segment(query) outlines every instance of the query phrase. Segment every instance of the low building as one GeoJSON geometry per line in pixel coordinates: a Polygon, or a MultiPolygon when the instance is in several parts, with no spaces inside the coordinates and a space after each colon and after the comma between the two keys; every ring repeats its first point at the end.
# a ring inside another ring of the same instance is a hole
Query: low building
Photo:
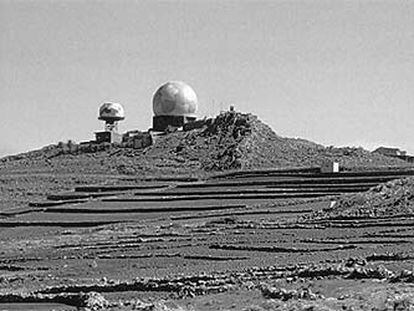
{"type": "Polygon", "coordinates": [[[320,171],[322,173],[339,173],[339,163],[335,161],[324,161],[326,162],[322,163],[320,171]]]}
{"type": "Polygon", "coordinates": [[[121,143],[122,141],[122,135],[118,133],[111,131],[102,131],[100,132],[95,132],[96,143],[105,143],[103,142],[110,143],[121,143]]]}
{"type": "Polygon", "coordinates": [[[402,160],[406,161],[410,163],[414,163],[414,156],[409,155],[408,156],[406,151],[403,151],[398,148],[380,147],[373,151],[373,153],[377,153],[386,156],[391,157],[398,158],[402,160]]]}
{"type": "Polygon", "coordinates": [[[402,156],[406,156],[406,151],[402,151],[398,148],[383,147],[379,147],[372,152],[374,153],[378,153],[386,156],[397,157],[402,156]]]}
{"type": "Polygon", "coordinates": [[[153,142],[151,134],[148,132],[142,132],[138,130],[132,130],[134,131],[129,131],[124,134],[123,135],[122,140],[122,144],[123,146],[132,148],[137,149],[141,149],[150,146],[153,142]]]}

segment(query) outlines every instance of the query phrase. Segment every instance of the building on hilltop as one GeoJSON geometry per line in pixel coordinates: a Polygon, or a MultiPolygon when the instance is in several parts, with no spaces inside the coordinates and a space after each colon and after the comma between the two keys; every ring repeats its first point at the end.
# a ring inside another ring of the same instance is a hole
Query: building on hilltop
{"type": "Polygon", "coordinates": [[[127,132],[122,135],[122,145],[126,147],[137,149],[141,149],[149,146],[152,145],[153,141],[151,134],[148,132],[144,132],[137,130],[133,130],[127,132]]]}
{"type": "Polygon", "coordinates": [[[184,82],[172,81],[164,84],[156,91],[153,97],[153,110],[154,114],[153,121],[153,131],[163,132],[170,127],[181,128],[186,124],[196,120],[196,114],[198,103],[197,95],[191,87],[184,82]]]}
{"type": "Polygon", "coordinates": [[[407,151],[403,151],[398,148],[383,147],[379,147],[373,151],[373,153],[377,153],[385,156],[398,158],[405,161],[412,163],[414,163],[414,156],[407,155],[407,151]]]}
{"type": "Polygon", "coordinates": [[[104,103],[100,108],[98,118],[100,120],[105,121],[104,131],[100,131],[95,133],[96,141],[97,143],[101,143],[105,142],[110,143],[122,143],[122,135],[118,133],[118,122],[125,119],[125,113],[123,108],[120,104],[116,103],[104,103]]]}
{"type": "Polygon", "coordinates": [[[104,130],[95,132],[95,141],[85,142],[81,146],[86,146],[92,144],[105,144],[103,143],[115,144],[119,147],[126,147],[138,149],[144,148],[153,144],[157,137],[179,130],[184,130],[184,125],[189,126],[188,129],[201,127],[206,121],[199,122],[191,127],[190,125],[196,121],[196,113],[198,105],[198,99],[196,94],[192,88],[184,82],[174,81],[170,81],[158,88],[153,97],[153,127],[147,131],[132,130],[122,134],[118,132],[118,123],[125,119],[125,114],[124,109],[121,104],[106,102],[99,107],[98,119],[105,122],[104,130]]]}
{"type": "Polygon", "coordinates": [[[396,157],[400,156],[404,156],[406,155],[406,151],[402,151],[398,148],[383,147],[379,147],[372,152],[375,153],[379,153],[386,156],[392,156],[396,157]]]}

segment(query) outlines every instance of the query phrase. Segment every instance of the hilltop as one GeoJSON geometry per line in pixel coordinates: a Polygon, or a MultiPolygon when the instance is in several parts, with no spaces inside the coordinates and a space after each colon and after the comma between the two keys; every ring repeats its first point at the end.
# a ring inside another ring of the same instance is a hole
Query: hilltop
{"type": "Polygon", "coordinates": [[[348,147],[342,148],[328,147],[303,139],[280,137],[267,125],[251,114],[227,112],[219,115],[214,119],[199,128],[187,131],[177,131],[156,138],[153,145],[143,149],[122,148],[112,146],[108,144],[101,144],[83,151],[73,147],[74,143],[48,146],[42,149],[4,158],[0,162],[0,172],[21,173],[94,174],[126,174],[130,175],[141,174],[204,174],[205,172],[244,169],[303,167],[310,167],[319,166],[326,160],[336,160],[346,170],[407,166],[408,162],[372,153],[361,148],[348,147]]]}

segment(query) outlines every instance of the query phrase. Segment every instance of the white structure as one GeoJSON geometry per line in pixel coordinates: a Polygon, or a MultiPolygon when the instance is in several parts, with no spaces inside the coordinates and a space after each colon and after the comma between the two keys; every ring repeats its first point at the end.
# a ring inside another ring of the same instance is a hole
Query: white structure
{"type": "Polygon", "coordinates": [[[113,130],[117,131],[117,128],[118,122],[125,119],[125,114],[124,109],[121,104],[115,103],[103,103],[99,109],[99,114],[98,119],[101,120],[105,121],[105,130],[111,131],[113,130]]]}
{"type": "Polygon", "coordinates": [[[178,81],[172,81],[164,84],[156,91],[153,97],[153,110],[154,114],[153,121],[153,129],[157,131],[164,131],[168,126],[181,127],[186,123],[194,121],[196,118],[196,114],[198,106],[198,99],[196,94],[192,88],[186,83],[178,81]]]}
{"type": "Polygon", "coordinates": [[[338,173],[339,171],[339,163],[334,161],[325,161],[321,166],[321,173],[338,173]]]}
{"type": "Polygon", "coordinates": [[[96,141],[99,143],[104,142],[114,143],[115,142],[122,142],[122,135],[118,134],[118,122],[125,119],[125,113],[123,108],[120,104],[116,103],[103,103],[99,109],[99,113],[98,118],[100,120],[105,121],[104,131],[95,133],[96,137],[96,141]]]}
{"type": "Polygon", "coordinates": [[[194,117],[197,110],[198,105],[198,101],[197,96],[193,89],[187,84],[183,82],[177,81],[172,81],[164,84],[156,91],[153,97],[153,111],[155,116],[187,116],[194,117]]]}

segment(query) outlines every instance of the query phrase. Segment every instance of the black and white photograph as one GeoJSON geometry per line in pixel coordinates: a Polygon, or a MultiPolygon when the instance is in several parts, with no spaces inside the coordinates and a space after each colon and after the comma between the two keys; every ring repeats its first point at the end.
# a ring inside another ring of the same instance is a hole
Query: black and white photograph
{"type": "Polygon", "coordinates": [[[401,311],[414,311],[414,0],[0,0],[0,311],[401,311]]]}

